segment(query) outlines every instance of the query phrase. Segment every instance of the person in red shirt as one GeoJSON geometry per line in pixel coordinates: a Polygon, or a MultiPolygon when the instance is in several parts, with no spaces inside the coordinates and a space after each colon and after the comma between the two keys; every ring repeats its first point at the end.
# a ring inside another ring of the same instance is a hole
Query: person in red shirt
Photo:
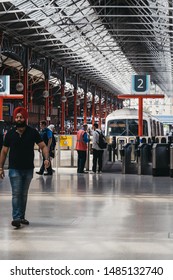
{"type": "Polygon", "coordinates": [[[86,163],[87,147],[88,145],[86,144],[90,141],[89,140],[87,132],[88,125],[87,124],[83,124],[82,130],[81,128],[77,133],[77,137],[76,148],[78,154],[77,169],[77,173],[86,173],[88,172],[84,171],[85,163],[86,163]]]}

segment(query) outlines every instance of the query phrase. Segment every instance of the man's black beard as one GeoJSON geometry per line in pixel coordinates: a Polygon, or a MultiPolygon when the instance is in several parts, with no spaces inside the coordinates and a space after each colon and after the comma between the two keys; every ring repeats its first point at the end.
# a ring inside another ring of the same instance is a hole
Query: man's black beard
{"type": "Polygon", "coordinates": [[[26,127],[26,122],[19,123],[15,122],[15,126],[18,128],[21,128],[26,127]]]}

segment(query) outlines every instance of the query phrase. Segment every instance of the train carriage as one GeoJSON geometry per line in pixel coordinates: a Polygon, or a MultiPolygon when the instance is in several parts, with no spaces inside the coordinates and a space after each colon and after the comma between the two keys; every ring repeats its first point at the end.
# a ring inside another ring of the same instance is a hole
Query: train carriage
{"type": "MultiPolygon", "coordinates": [[[[138,136],[138,110],[134,109],[127,108],[123,108],[115,111],[108,115],[106,119],[105,126],[105,135],[108,136],[138,136]]],[[[163,124],[155,117],[145,112],[143,114],[143,136],[150,137],[159,136],[163,135],[163,124]]]]}

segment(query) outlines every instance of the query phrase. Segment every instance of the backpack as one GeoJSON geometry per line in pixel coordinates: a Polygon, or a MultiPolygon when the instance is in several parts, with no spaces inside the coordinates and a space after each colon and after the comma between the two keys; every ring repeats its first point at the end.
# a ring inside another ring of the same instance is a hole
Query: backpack
{"type": "Polygon", "coordinates": [[[107,148],[107,144],[106,139],[102,132],[97,131],[97,132],[99,135],[99,139],[98,143],[97,143],[100,149],[106,149],[107,148]]]}

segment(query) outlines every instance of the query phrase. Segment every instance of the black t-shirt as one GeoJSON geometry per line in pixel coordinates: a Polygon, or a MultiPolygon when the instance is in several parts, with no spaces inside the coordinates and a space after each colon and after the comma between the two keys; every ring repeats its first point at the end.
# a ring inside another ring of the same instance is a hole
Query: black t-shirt
{"type": "Polygon", "coordinates": [[[12,129],[8,131],[5,137],[3,145],[10,148],[9,155],[9,168],[16,169],[30,169],[34,168],[34,144],[37,143],[37,144],[43,141],[38,131],[30,126],[26,126],[24,133],[20,136],[18,132],[16,132],[16,128],[12,128],[12,129]]]}

